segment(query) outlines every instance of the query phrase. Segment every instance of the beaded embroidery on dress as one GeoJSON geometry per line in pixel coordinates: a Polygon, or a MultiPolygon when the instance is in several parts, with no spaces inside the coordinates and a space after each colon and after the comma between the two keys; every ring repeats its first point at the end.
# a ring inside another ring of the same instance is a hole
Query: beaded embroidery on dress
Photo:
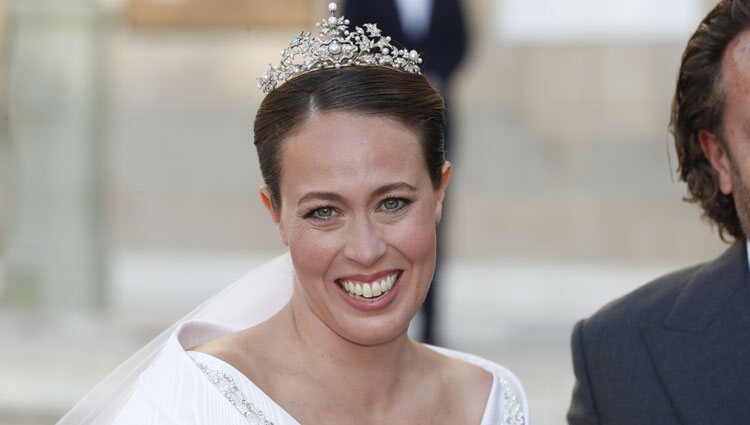
{"type": "Polygon", "coordinates": [[[523,425],[527,423],[522,402],[517,392],[509,381],[505,378],[501,377],[500,380],[503,392],[503,410],[502,425],[523,425]]]}
{"type": "Polygon", "coordinates": [[[275,425],[265,418],[262,410],[261,410],[246,398],[235,383],[233,378],[225,372],[213,369],[202,363],[198,362],[195,363],[211,382],[225,397],[247,420],[250,425],[275,425]]]}
{"type": "MultiPolygon", "coordinates": [[[[276,405],[268,396],[264,394],[246,377],[230,365],[217,358],[204,353],[188,352],[189,356],[211,383],[245,419],[249,425],[282,425],[273,423],[258,405],[262,404],[266,406],[276,405]]],[[[480,425],[528,425],[527,416],[528,409],[523,392],[514,376],[510,372],[497,370],[487,370],[493,374],[493,384],[489,396],[482,421],[480,425]]],[[[462,360],[472,362],[476,359],[480,359],[480,363],[486,362],[486,360],[458,352],[448,351],[458,354],[462,360]]],[[[286,415],[280,421],[287,425],[300,425],[296,420],[286,415]]],[[[432,347],[438,351],[446,353],[445,349],[432,347]]],[[[270,410],[284,410],[277,405],[270,410]]]]}

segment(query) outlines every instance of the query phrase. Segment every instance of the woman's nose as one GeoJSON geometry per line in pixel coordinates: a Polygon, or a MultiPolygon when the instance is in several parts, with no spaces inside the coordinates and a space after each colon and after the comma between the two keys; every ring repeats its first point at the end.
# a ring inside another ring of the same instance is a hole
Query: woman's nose
{"type": "Polygon", "coordinates": [[[359,219],[353,221],[347,236],[347,240],[344,249],[344,253],[345,257],[361,265],[368,266],[375,264],[378,260],[384,256],[387,248],[386,244],[379,231],[368,219],[359,219]]]}

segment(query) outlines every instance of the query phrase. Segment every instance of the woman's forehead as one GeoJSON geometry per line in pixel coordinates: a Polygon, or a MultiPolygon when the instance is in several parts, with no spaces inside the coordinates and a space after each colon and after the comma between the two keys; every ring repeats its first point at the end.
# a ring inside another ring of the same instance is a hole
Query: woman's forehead
{"type": "MultiPolygon", "coordinates": [[[[419,140],[416,134],[398,121],[385,117],[337,112],[317,115],[285,142],[282,160],[282,185],[297,186],[297,189],[359,185],[369,186],[386,184],[396,181],[415,181],[427,173],[419,140]]],[[[292,191],[296,192],[295,188],[289,187],[292,191]]]]}
{"type": "Polygon", "coordinates": [[[332,112],[313,116],[293,135],[284,142],[283,158],[285,162],[308,158],[314,156],[321,160],[330,160],[339,165],[342,161],[361,162],[386,157],[391,160],[421,159],[421,148],[417,134],[398,121],[391,118],[373,115],[354,114],[345,112],[332,112]]]}
{"type": "Polygon", "coordinates": [[[408,133],[418,139],[416,132],[403,122],[391,116],[379,114],[350,111],[334,110],[322,112],[317,111],[311,112],[297,133],[291,137],[314,133],[339,132],[343,131],[348,132],[365,129],[369,131],[376,130],[380,132],[390,130],[394,132],[401,132],[408,133]]]}

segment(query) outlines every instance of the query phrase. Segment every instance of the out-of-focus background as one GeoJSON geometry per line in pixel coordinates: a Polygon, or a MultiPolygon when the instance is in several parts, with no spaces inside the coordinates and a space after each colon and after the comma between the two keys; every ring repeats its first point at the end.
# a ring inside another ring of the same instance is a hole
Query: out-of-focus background
{"type": "MultiPolygon", "coordinates": [[[[256,194],[261,181],[252,141],[252,121],[261,97],[255,78],[300,29],[326,14],[325,0],[0,0],[0,424],[21,425],[52,424],[92,386],[155,334],[253,266],[284,251],[256,194]]],[[[451,108],[455,121],[455,176],[449,197],[448,253],[440,300],[439,332],[445,345],[486,356],[513,369],[526,385],[534,424],[562,424],[574,381],[567,342],[573,323],[612,299],[669,270],[713,258],[725,247],[693,206],[681,201],[686,188],[673,177],[676,165],[667,128],[670,100],[682,48],[713,0],[465,0],[464,7],[470,24],[471,50],[455,80],[451,108]]]]}

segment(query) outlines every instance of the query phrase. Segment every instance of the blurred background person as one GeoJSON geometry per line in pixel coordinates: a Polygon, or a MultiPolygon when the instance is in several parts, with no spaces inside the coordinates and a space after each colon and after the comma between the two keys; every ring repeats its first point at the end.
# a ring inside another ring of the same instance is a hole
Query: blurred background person
{"type": "MultiPolygon", "coordinates": [[[[344,14],[355,26],[376,21],[381,30],[390,35],[397,45],[407,46],[421,53],[424,62],[423,69],[430,82],[442,93],[446,101],[445,146],[447,159],[455,163],[457,157],[454,145],[455,140],[452,122],[456,115],[450,97],[453,78],[466,55],[468,43],[468,34],[461,0],[345,0],[344,14]]],[[[445,251],[447,224],[445,220],[440,224],[438,250],[438,263],[430,290],[421,309],[422,317],[422,327],[420,335],[422,341],[436,345],[440,339],[438,334],[439,290],[440,265],[445,259],[445,251]]]]}

